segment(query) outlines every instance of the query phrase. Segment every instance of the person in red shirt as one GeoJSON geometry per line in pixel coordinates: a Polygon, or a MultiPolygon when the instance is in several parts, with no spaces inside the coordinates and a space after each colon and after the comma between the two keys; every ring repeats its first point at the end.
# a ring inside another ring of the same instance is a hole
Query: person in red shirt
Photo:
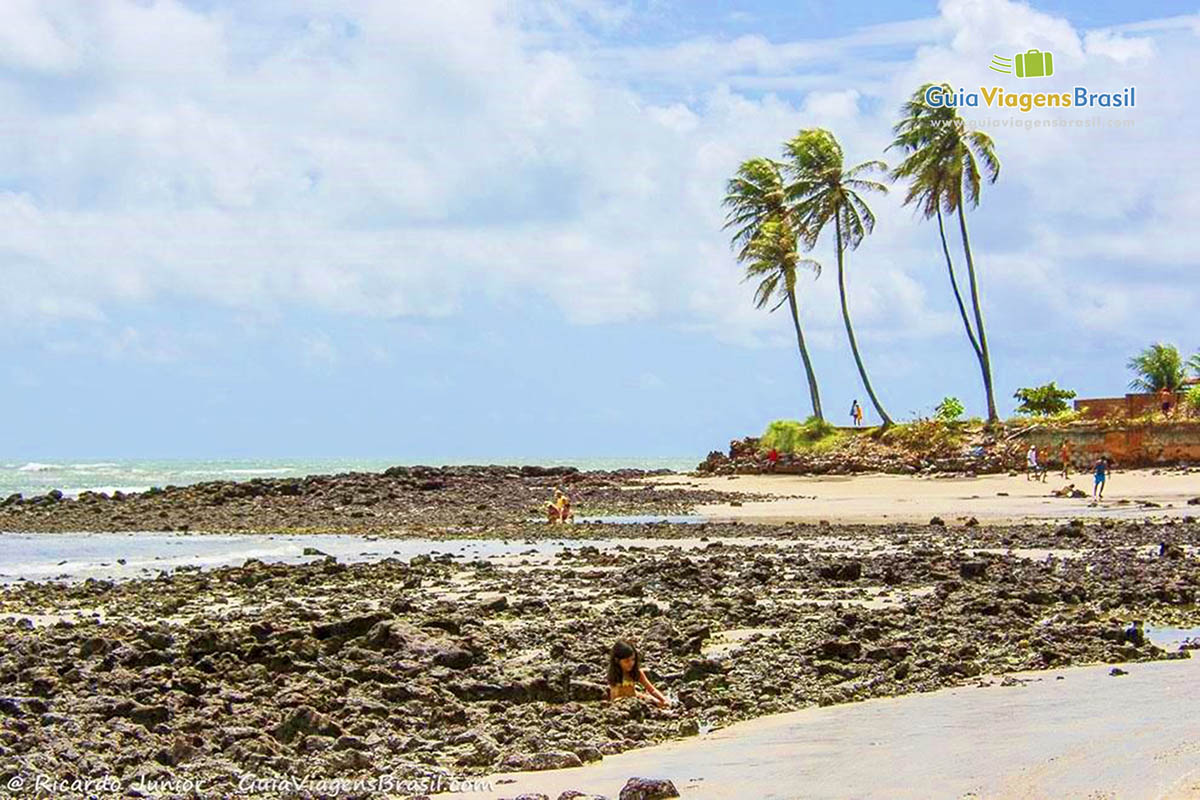
{"type": "Polygon", "coordinates": [[[776,448],[772,447],[767,456],[768,466],[768,471],[774,472],[779,458],[779,454],[776,448]]]}

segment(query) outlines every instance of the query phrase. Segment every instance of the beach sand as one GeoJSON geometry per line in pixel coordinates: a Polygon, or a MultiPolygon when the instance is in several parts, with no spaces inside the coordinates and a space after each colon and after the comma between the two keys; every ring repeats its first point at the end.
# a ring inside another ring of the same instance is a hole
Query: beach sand
{"type": "Polygon", "coordinates": [[[492,792],[440,795],[448,800],[544,793],[552,799],[568,788],[615,797],[627,779],[634,776],[672,779],[684,800],[885,798],[892,799],[1029,800],[1033,798],[1200,798],[1199,725],[1180,705],[1189,703],[1200,671],[1200,659],[1125,665],[1128,675],[1111,676],[1107,665],[1019,674],[1016,685],[1003,685],[995,678],[983,679],[986,689],[975,686],[805,710],[747,721],[700,737],[616,755],[585,767],[547,772],[491,775],[492,792]]]}
{"type": "Polygon", "coordinates": [[[1188,505],[1188,500],[1200,496],[1200,474],[1154,474],[1153,470],[1118,471],[1110,477],[1102,503],[1092,506],[1092,475],[1075,473],[1068,481],[1052,473],[1044,483],[1005,474],[950,478],[873,474],[845,476],[749,475],[708,477],[666,476],[650,479],[656,485],[735,491],[764,496],[764,502],[747,502],[740,506],[721,504],[698,506],[695,512],[715,521],[734,520],[763,523],[798,522],[869,523],[903,522],[925,524],[938,515],[949,525],[961,524],[972,516],[982,523],[999,524],[1074,519],[1161,519],[1200,515],[1200,506],[1188,505]],[[1086,492],[1087,498],[1059,498],[1050,493],[1070,484],[1086,492]]]}

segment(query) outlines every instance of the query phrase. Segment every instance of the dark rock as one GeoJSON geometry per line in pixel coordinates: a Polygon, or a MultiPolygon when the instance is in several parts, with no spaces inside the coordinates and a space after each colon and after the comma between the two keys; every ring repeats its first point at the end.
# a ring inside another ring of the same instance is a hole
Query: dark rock
{"type": "Polygon", "coordinates": [[[862,647],[859,642],[851,641],[846,641],[831,640],[823,643],[820,647],[821,656],[827,659],[836,659],[842,661],[854,661],[858,659],[862,652],[862,647]]]}
{"type": "Polygon", "coordinates": [[[714,659],[706,658],[700,659],[693,659],[688,662],[688,666],[683,675],[683,680],[687,682],[702,680],[709,676],[723,673],[725,669],[722,663],[714,659]]]}
{"type": "Polygon", "coordinates": [[[665,800],[680,797],[676,788],[671,780],[634,777],[629,779],[620,792],[619,800],[665,800]]]}
{"type": "Polygon", "coordinates": [[[965,579],[981,578],[985,576],[987,568],[987,562],[983,561],[969,561],[960,563],[960,576],[965,579]]]}
{"type": "Polygon", "coordinates": [[[318,639],[323,640],[333,638],[352,638],[364,635],[377,623],[389,618],[389,614],[373,613],[325,623],[317,624],[312,627],[312,633],[318,639]]]}
{"type": "Polygon", "coordinates": [[[573,752],[546,751],[530,754],[513,754],[504,759],[501,767],[506,771],[538,771],[569,768],[582,766],[582,760],[573,752]]]}
{"type": "Polygon", "coordinates": [[[298,736],[309,734],[318,734],[335,737],[341,735],[342,731],[333,721],[310,706],[303,705],[293,709],[281,723],[274,729],[273,734],[276,739],[285,744],[292,743],[298,736]]]}

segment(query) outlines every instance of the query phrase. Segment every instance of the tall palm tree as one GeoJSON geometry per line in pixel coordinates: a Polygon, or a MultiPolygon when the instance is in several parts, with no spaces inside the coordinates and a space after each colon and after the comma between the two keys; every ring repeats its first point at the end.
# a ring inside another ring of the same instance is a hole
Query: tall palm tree
{"type": "Polygon", "coordinates": [[[743,162],[734,178],[729,181],[723,205],[728,209],[725,228],[735,228],[731,246],[737,249],[738,262],[746,263],[746,280],[761,279],[755,295],[756,307],[761,309],[774,297],[781,298],[771,312],[786,300],[791,313],[799,350],[806,373],[814,417],[824,420],[816,377],[803,335],[796,295],[796,271],[798,266],[813,267],[819,276],[820,268],[814,261],[798,258],[797,236],[790,222],[790,209],[786,206],[783,180],[778,163],[765,158],[756,158],[743,162]]]}
{"type": "Polygon", "coordinates": [[[831,132],[823,129],[806,129],[786,143],[784,149],[784,169],[790,180],[786,188],[787,197],[794,210],[793,225],[808,248],[815,246],[821,233],[831,221],[834,225],[840,301],[843,318],[851,348],[863,385],[885,428],[893,424],[874,391],[861,357],[849,313],[845,284],[845,250],[855,249],[874,227],[875,217],[859,193],[886,192],[888,187],[865,176],[887,169],[881,161],[868,161],[849,168],[845,168],[842,148],[831,132]]]}
{"type": "Polygon", "coordinates": [[[889,148],[899,148],[908,156],[892,173],[893,179],[909,179],[909,187],[905,203],[918,203],[924,217],[936,216],[953,291],[970,341],[980,365],[987,401],[989,422],[998,421],[988,345],[979,296],[978,280],[965,219],[965,204],[978,207],[981,184],[984,178],[993,184],[998,177],[1000,166],[991,137],[979,131],[969,131],[954,107],[936,107],[928,105],[924,99],[931,83],[919,88],[902,108],[902,119],[894,126],[895,139],[889,148]],[[957,214],[967,266],[974,320],[974,330],[968,318],[946,242],[942,216],[943,211],[957,214]]]}
{"type": "Polygon", "coordinates": [[[1157,392],[1164,388],[1172,392],[1178,391],[1187,375],[1183,361],[1176,347],[1170,344],[1154,343],[1136,356],[1130,359],[1127,365],[1137,376],[1129,384],[1131,389],[1146,392],[1157,392]]]}
{"type": "Polygon", "coordinates": [[[1193,372],[1195,377],[1200,378],[1200,351],[1191,356],[1188,362],[1188,366],[1193,372]]]}

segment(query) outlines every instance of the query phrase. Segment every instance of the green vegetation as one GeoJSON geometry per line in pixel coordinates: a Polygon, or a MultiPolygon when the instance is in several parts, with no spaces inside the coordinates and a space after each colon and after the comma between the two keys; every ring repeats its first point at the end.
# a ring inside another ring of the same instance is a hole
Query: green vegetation
{"type": "Polygon", "coordinates": [[[1074,391],[1059,389],[1053,381],[1040,387],[1026,388],[1019,389],[1013,397],[1021,402],[1016,410],[1018,414],[1047,417],[1069,411],[1068,401],[1077,396],[1074,391]]]}
{"type": "Polygon", "coordinates": [[[781,452],[794,453],[813,450],[822,451],[833,448],[848,436],[826,421],[813,415],[803,422],[792,420],[777,420],[770,423],[759,441],[759,447],[768,449],[773,447],[781,452]]]}
{"type": "Polygon", "coordinates": [[[934,411],[935,418],[943,422],[955,422],[962,416],[965,411],[963,404],[955,397],[951,396],[947,396],[939,404],[934,411]]]}
{"type": "Polygon", "coordinates": [[[1005,425],[1012,428],[1046,427],[1054,428],[1067,425],[1087,419],[1083,413],[1069,408],[1058,412],[1043,415],[1031,414],[1009,418],[1005,421],[1005,425]]]}
{"type": "Polygon", "coordinates": [[[735,228],[731,245],[737,249],[737,260],[747,265],[744,280],[759,280],[755,295],[756,308],[763,309],[772,299],[779,298],[770,313],[786,302],[791,313],[799,350],[806,374],[814,417],[823,419],[817,380],[804,338],[796,292],[797,268],[803,266],[820,275],[820,264],[810,259],[802,259],[798,257],[797,235],[792,223],[791,209],[786,205],[783,178],[778,164],[764,157],[743,162],[734,178],[729,181],[723,205],[727,208],[725,229],[735,228]]]}
{"type": "Polygon", "coordinates": [[[937,419],[926,419],[896,425],[882,433],[881,438],[887,443],[914,452],[922,453],[929,457],[950,457],[960,453],[966,439],[965,426],[937,419]]]}
{"type": "Polygon", "coordinates": [[[978,207],[981,183],[984,176],[991,184],[997,180],[1000,166],[992,139],[981,131],[969,131],[953,106],[932,107],[926,103],[925,95],[930,83],[920,87],[902,108],[903,118],[894,128],[895,139],[888,149],[899,148],[907,157],[892,173],[893,180],[908,179],[909,185],[904,204],[916,203],[925,218],[936,217],[943,251],[952,288],[969,341],[980,364],[988,408],[988,423],[998,422],[990,363],[990,356],[979,297],[978,282],[965,219],[965,204],[978,207]],[[974,321],[973,330],[959,287],[946,239],[942,211],[957,214],[961,239],[967,266],[974,321]]]}
{"type": "Polygon", "coordinates": [[[1195,385],[1190,388],[1184,393],[1181,404],[1187,411],[1192,416],[1200,415],[1200,385],[1195,385]]]}
{"type": "MultiPolygon", "coordinates": [[[[1144,392],[1157,392],[1164,388],[1173,392],[1178,390],[1187,376],[1183,360],[1177,348],[1172,344],[1155,343],[1129,360],[1127,365],[1137,376],[1128,384],[1131,389],[1144,392]]],[[[1191,364],[1197,357],[1193,357],[1191,364]]]]}

